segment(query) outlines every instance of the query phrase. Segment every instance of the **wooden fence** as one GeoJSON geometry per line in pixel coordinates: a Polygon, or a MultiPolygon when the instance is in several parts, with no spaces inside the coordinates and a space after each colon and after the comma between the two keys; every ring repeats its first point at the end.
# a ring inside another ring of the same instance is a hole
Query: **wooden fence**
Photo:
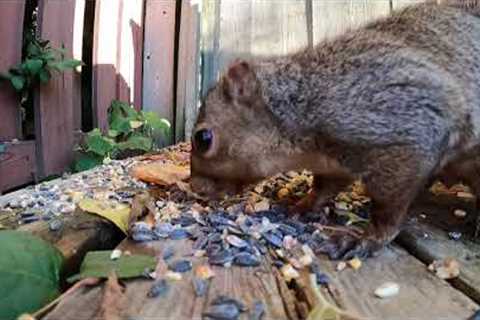
{"type": "MultiPolygon", "coordinates": [[[[238,57],[251,58],[285,54],[317,43],[382,16],[388,15],[392,10],[417,1],[413,0],[176,0],[38,0],[38,34],[57,47],[64,45],[69,55],[79,59],[91,56],[91,64],[82,67],[82,71],[68,72],[56,76],[46,85],[41,85],[35,95],[35,140],[25,140],[22,136],[18,97],[8,83],[0,81],[0,185],[0,192],[64,171],[72,162],[74,144],[83,124],[88,123],[105,130],[107,126],[107,109],[113,99],[131,102],[137,108],[155,112],[173,124],[173,137],[168,143],[189,138],[195,120],[199,98],[218,78],[221,72],[229,62],[238,57]],[[83,112],[85,103],[92,106],[90,113],[83,112]],[[90,88],[85,88],[84,75],[88,76],[90,88]]],[[[22,33],[26,0],[1,0],[0,5],[0,73],[20,62],[22,57],[22,33]]]]}
{"type": "MultiPolygon", "coordinates": [[[[91,109],[89,122],[103,130],[107,129],[107,111],[113,99],[130,102],[138,109],[153,111],[170,121],[175,129],[170,143],[184,138],[184,125],[185,109],[196,107],[197,101],[195,80],[198,66],[199,5],[195,1],[149,0],[38,0],[37,33],[42,39],[49,39],[54,47],[64,46],[68,56],[81,60],[85,57],[91,57],[91,63],[80,70],[55,75],[47,85],[41,85],[34,95],[35,140],[25,140],[22,135],[19,97],[5,80],[0,83],[0,192],[62,172],[72,164],[74,143],[82,127],[82,100],[91,96],[91,109]],[[89,72],[91,88],[82,87],[82,73],[89,72]],[[84,52],[85,48],[90,48],[91,52],[84,52]]],[[[27,0],[1,0],[0,5],[0,47],[2,51],[0,58],[0,72],[5,72],[11,67],[21,62],[24,18],[27,0]]]]}

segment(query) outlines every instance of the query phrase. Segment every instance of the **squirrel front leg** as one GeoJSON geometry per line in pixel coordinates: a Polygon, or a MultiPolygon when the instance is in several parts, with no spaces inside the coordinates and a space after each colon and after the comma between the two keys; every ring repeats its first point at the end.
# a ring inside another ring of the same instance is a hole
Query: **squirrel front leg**
{"type": "Polygon", "coordinates": [[[416,150],[412,147],[404,146],[399,146],[370,152],[365,161],[366,165],[362,179],[373,204],[370,216],[370,223],[362,237],[358,238],[352,235],[342,234],[335,234],[319,246],[318,252],[328,254],[331,259],[349,259],[355,257],[365,258],[375,253],[393,240],[399,232],[401,224],[407,214],[408,209],[418,192],[428,179],[436,163],[436,157],[428,152],[416,150]]]}

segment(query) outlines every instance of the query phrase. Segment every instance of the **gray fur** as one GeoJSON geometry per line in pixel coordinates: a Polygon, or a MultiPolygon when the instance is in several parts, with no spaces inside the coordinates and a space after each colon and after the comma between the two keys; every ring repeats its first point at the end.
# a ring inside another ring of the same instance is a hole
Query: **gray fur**
{"type": "Polygon", "coordinates": [[[319,208],[329,198],[356,178],[362,178],[373,201],[370,226],[361,240],[353,240],[346,236],[332,239],[324,251],[335,257],[367,254],[378,249],[395,237],[412,201],[423,186],[443,170],[447,180],[463,179],[471,185],[476,194],[480,196],[480,59],[480,6],[476,0],[468,3],[452,0],[453,6],[423,4],[407,8],[358,30],[298,53],[268,60],[235,63],[207,96],[197,121],[196,130],[209,129],[214,133],[215,141],[208,153],[192,152],[192,187],[207,194],[230,188],[234,189],[281,171],[309,168],[314,174],[315,207],[319,208]]]}

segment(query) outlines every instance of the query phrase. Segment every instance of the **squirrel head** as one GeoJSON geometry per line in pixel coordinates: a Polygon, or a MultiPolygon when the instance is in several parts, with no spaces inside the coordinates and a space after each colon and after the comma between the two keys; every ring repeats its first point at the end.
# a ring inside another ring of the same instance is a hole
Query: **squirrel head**
{"type": "Polygon", "coordinates": [[[279,131],[262,95],[261,84],[257,77],[254,66],[245,61],[237,61],[230,66],[225,74],[216,85],[208,93],[202,104],[197,121],[192,134],[192,153],[191,157],[192,185],[193,190],[201,194],[211,197],[221,196],[226,193],[233,193],[238,191],[246,185],[259,180],[271,174],[270,169],[265,167],[273,165],[267,159],[274,149],[279,140],[279,131]]]}

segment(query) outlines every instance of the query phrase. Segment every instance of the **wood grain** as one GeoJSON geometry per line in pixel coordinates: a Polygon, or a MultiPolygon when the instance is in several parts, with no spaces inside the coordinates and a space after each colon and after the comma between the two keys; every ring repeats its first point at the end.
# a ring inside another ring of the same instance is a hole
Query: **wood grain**
{"type": "Polygon", "coordinates": [[[480,244],[466,239],[459,241],[451,240],[448,235],[449,230],[445,230],[424,224],[412,224],[404,231],[400,235],[397,241],[410,251],[414,256],[428,264],[435,260],[439,260],[451,257],[455,258],[461,265],[460,273],[459,277],[451,281],[451,284],[469,296],[478,303],[480,303],[480,255],[480,244]]]}
{"type": "Polygon", "coordinates": [[[190,139],[193,127],[197,116],[199,101],[199,71],[200,19],[199,8],[198,4],[193,4],[189,1],[182,1],[178,59],[177,94],[176,106],[175,139],[177,142],[190,139]]]}
{"type": "MultiPolygon", "coordinates": [[[[341,272],[335,271],[335,263],[323,259],[319,261],[322,270],[330,276],[333,281],[328,290],[323,290],[323,294],[334,304],[366,319],[467,319],[479,306],[467,297],[427,271],[425,265],[411,256],[404,249],[392,247],[385,250],[380,256],[365,262],[360,270],[347,269],[341,272]],[[377,287],[387,281],[395,281],[401,285],[400,292],[397,296],[383,300],[374,297],[373,292],[377,287]]],[[[233,267],[229,268],[212,267],[216,275],[210,282],[207,295],[201,298],[195,297],[191,282],[191,273],[187,273],[181,281],[171,282],[171,288],[166,297],[151,299],[145,297],[152,283],[144,279],[126,281],[126,292],[129,303],[126,307],[127,316],[145,318],[150,317],[184,319],[199,319],[211,300],[222,293],[237,298],[249,305],[258,299],[265,303],[267,312],[264,319],[288,319],[305,318],[316,302],[307,274],[303,272],[301,278],[288,285],[279,273],[269,262],[269,258],[257,269],[233,267]]],[[[65,299],[45,319],[60,319],[95,318],[99,313],[102,290],[97,287],[65,299]]],[[[194,267],[205,263],[204,258],[191,258],[191,240],[153,242],[142,244],[135,244],[126,240],[119,247],[130,252],[160,256],[166,246],[174,246],[176,254],[175,258],[186,258],[193,261],[194,267]]]]}
{"type": "Polygon", "coordinates": [[[6,143],[5,145],[6,149],[4,153],[0,154],[0,193],[23,184],[30,183],[36,179],[35,141],[22,141],[16,144],[6,143]]]}
{"type": "MultiPolygon", "coordinates": [[[[191,273],[185,274],[184,278],[180,281],[170,283],[170,290],[165,297],[151,299],[146,296],[153,282],[144,279],[126,281],[126,293],[129,304],[126,308],[127,315],[137,317],[145,318],[149,317],[171,319],[202,319],[201,315],[208,306],[211,300],[221,294],[239,299],[249,306],[256,300],[260,300],[267,304],[265,319],[288,319],[281,297],[276,284],[276,280],[269,266],[265,264],[258,269],[234,267],[228,268],[213,267],[216,276],[212,279],[205,297],[196,297],[191,282],[191,273]]],[[[65,299],[44,319],[63,319],[94,318],[98,315],[100,299],[102,290],[95,288],[65,299]]],[[[158,256],[168,246],[174,246],[176,255],[173,259],[187,256],[192,253],[191,241],[169,241],[134,244],[125,240],[120,247],[133,253],[148,254],[158,256]]],[[[191,258],[195,267],[205,263],[205,258],[191,258]]]]}
{"type": "MultiPolygon", "coordinates": [[[[166,119],[174,126],[175,122],[174,103],[174,64],[176,9],[176,1],[164,0],[147,0],[146,4],[145,21],[145,42],[143,64],[143,107],[145,111],[151,111],[156,113],[162,118],[166,119]]],[[[174,135],[171,136],[166,139],[156,141],[161,145],[172,144],[174,135]]]]}
{"type": "MultiPolygon", "coordinates": [[[[73,71],[68,70],[59,74],[55,74],[47,84],[40,86],[35,103],[35,126],[37,146],[37,158],[39,162],[39,176],[43,177],[63,172],[71,164],[73,155],[72,151],[74,139],[73,105],[74,91],[73,71]]],[[[75,0],[58,1],[54,0],[40,0],[39,5],[39,33],[41,38],[50,40],[53,47],[60,48],[64,46],[67,58],[71,58],[73,54],[73,32],[74,28],[75,0]]]]}
{"type": "Polygon", "coordinates": [[[117,55],[119,48],[119,35],[121,23],[121,1],[116,1],[100,0],[96,2],[93,51],[92,98],[92,104],[94,112],[94,126],[99,127],[102,131],[106,131],[108,127],[108,109],[112,101],[117,98],[117,72],[116,68],[117,62],[117,55]]]}
{"type": "Polygon", "coordinates": [[[390,12],[390,4],[388,0],[378,0],[374,1],[362,0],[338,0],[333,1],[313,1],[313,15],[314,45],[326,39],[331,39],[350,30],[358,28],[367,23],[377,18],[387,16],[390,12]]]}
{"type": "MultiPolygon", "coordinates": [[[[2,53],[0,56],[0,73],[6,73],[10,67],[12,67],[21,61],[22,47],[22,39],[23,25],[25,5],[24,1],[0,1],[0,38],[2,45],[2,53]]],[[[21,132],[19,114],[19,98],[9,82],[5,81],[0,81],[0,116],[2,123],[0,127],[0,141],[4,141],[19,137],[21,132]]]]}

